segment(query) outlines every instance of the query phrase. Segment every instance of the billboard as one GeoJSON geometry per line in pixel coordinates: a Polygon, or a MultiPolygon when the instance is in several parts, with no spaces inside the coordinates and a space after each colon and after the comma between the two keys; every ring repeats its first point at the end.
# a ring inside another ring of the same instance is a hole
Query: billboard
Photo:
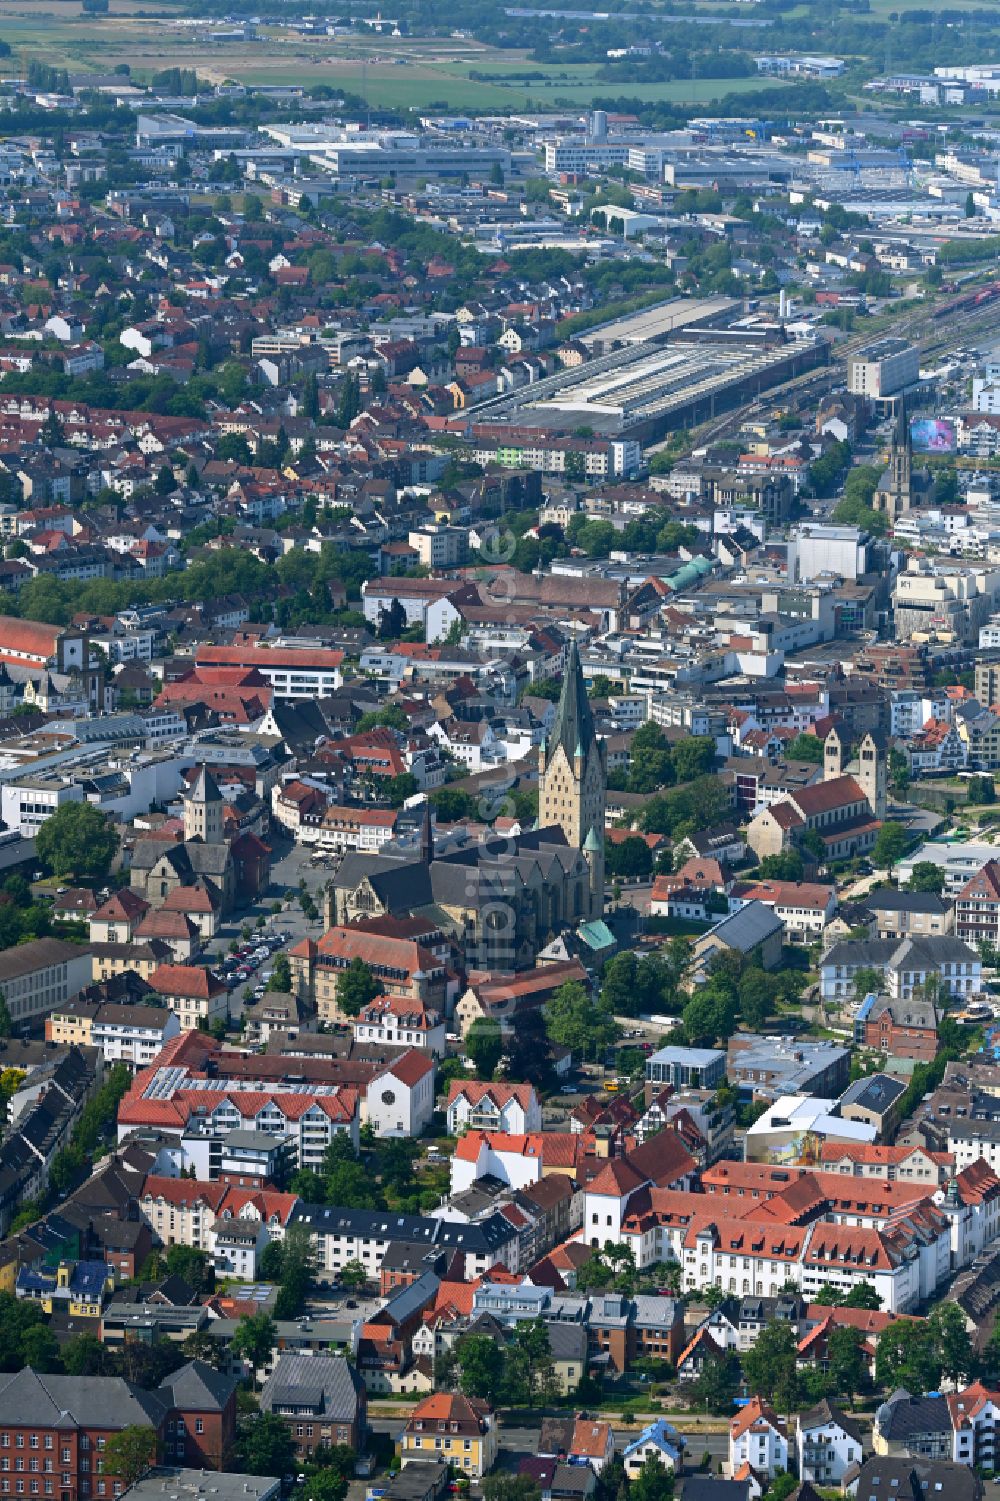
{"type": "Polygon", "coordinates": [[[949,419],[937,418],[912,418],[910,422],[910,440],[913,451],[926,454],[955,453],[957,445],[955,423],[949,419]]]}

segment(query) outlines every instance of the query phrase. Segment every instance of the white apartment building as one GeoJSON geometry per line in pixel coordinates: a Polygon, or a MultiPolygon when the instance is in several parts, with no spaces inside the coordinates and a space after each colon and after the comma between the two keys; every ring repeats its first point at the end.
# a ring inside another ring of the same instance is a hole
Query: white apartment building
{"type": "Polygon", "coordinates": [[[417,1048],[437,1057],[443,1057],[446,1049],[446,1028],[444,1018],[436,1011],[425,1007],[422,1002],[405,997],[386,995],[378,998],[362,1010],[352,1025],[356,1041],[417,1048]]]}
{"type": "Polygon", "coordinates": [[[483,1274],[498,1263],[513,1272],[519,1271],[518,1233],[499,1211],[475,1223],[434,1217],[302,1204],[293,1213],[290,1223],[304,1225],[311,1235],[317,1254],[317,1269],[338,1274],[349,1261],[360,1261],[370,1279],[377,1279],[388,1248],[395,1242],[452,1250],[464,1257],[464,1276],[467,1281],[483,1274]]]}
{"type": "Polygon", "coordinates": [[[107,1063],[124,1062],[137,1069],[149,1066],[167,1041],[181,1032],[180,1022],[172,1010],[133,1004],[125,1005],[107,1003],[101,1005],[91,1025],[91,1044],[100,1049],[107,1063]]]}
{"type": "Polygon", "coordinates": [[[824,1400],[814,1408],[799,1415],[796,1436],[799,1477],[804,1482],[829,1487],[841,1487],[845,1471],[863,1460],[863,1446],[861,1433],[855,1422],[824,1400]]]}
{"type": "Polygon", "coordinates": [[[301,831],[302,842],[315,843],[320,850],[338,853],[355,850],[372,854],[393,839],[398,821],[398,810],[337,806],[328,807],[317,825],[305,824],[301,831]]]}
{"type": "Polygon", "coordinates": [[[847,388],[850,393],[873,398],[882,398],[904,390],[919,380],[919,350],[902,339],[888,338],[876,343],[848,360],[848,373],[847,388]]]}
{"type": "Polygon", "coordinates": [[[328,697],[334,694],[343,684],[343,652],[317,646],[305,640],[299,642],[290,639],[270,647],[231,647],[203,646],[198,649],[196,661],[199,667],[232,666],[257,669],[272,687],[276,699],[289,701],[328,697]]]}

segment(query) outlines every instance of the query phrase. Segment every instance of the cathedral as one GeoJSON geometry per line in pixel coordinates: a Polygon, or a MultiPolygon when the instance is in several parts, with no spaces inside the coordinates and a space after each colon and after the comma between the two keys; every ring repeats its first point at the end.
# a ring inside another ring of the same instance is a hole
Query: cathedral
{"type": "MultiPolygon", "coordinates": [[[[604,816],[606,792],[606,750],[597,737],[588,702],[576,644],[570,646],[560,700],[551,733],[539,756],[539,819],[535,828],[512,838],[491,837],[436,854],[428,816],[418,856],[409,851],[347,854],[327,891],[327,926],[389,916],[426,915],[452,939],[466,968],[501,972],[532,967],[540,950],[563,930],[602,915],[604,906],[604,816]]],[[[322,939],[314,962],[322,964],[322,939]]]]}
{"type": "Polygon", "coordinates": [[[576,641],[571,642],[558,709],[551,733],[540,752],[538,827],[559,826],[563,831],[570,846],[583,851],[591,872],[589,918],[599,918],[603,915],[606,782],[606,746],[597,738],[584,683],[576,641]]]}

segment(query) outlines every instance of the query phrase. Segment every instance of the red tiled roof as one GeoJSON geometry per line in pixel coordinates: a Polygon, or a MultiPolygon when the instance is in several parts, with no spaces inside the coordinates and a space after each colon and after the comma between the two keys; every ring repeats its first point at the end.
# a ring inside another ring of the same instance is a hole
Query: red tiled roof
{"type": "Polygon", "coordinates": [[[777,1415],[771,1407],[764,1403],[760,1397],[754,1396],[740,1412],[731,1420],[730,1429],[731,1439],[735,1440],[753,1428],[767,1426],[784,1433],[784,1425],[780,1423],[777,1415]]]}
{"type": "Polygon", "coordinates": [[[809,818],[853,803],[865,801],[865,795],[854,777],[846,775],[798,789],[788,798],[805,818],[809,818]]]}
{"type": "Polygon", "coordinates": [[[161,965],[149,976],[149,982],[159,993],[169,996],[185,996],[207,1000],[225,990],[225,986],[205,969],[198,966],[176,965],[161,965]]]}

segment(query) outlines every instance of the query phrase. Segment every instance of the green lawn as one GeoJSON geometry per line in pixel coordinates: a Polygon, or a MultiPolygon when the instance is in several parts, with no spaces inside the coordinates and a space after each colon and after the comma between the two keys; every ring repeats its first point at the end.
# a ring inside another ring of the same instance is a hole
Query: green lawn
{"type": "MultiPolygon", "coordinates": [[[[24,0],[0,0],[0,37],[9,43],[20,66],[35,56],[55,66],[104,70],[127,61],[139,80],[169,66],[194,67],[210,78],[232,77],[251,84],[328,84],[356,93],[365,92],[373,106],[422,109],[438,103],[453,111],[515,111],[529,108],[586,107],[597,97],[633,96],[645,102],[691,103],[708,106],[725,95],[760,88],[760,78],[702,79],[643,84],[598,80],[598,64],[536,64],[524,55],[448,38],[354,38],[306,42],[276,28],[259,42],[209,43],[203,32],[174,27],[167,22],[133,13],[137,0],[116,0],[109,18],[82,17],[76,0],[49,11],[38,10],[24,0]],[[486,82],[469,77],[472,70],[495,75],[486,82]],[[542,72],[542,79],[524,80],[516,75],[542,72]],[[364,75],[361,59],[369,58],[364,75]]],[[[768,80],[769,87],[786,81],[768,80]]]]}
{"type": "MultiPolygon", "coordinates": [[[[494,109],[500,112],[535,107],[550,108],[562,102],[585,107],[595,97],[615,97],[623,94],[649,102],[692,102],[706,105],[730,92],[742,92],[759,87],[759,79],[684,80],[642,85],[611,84],[593,79],[593,67],[554,69],[548,81],[483,82],[468,77],[470,65],[492,73],[496,65],[486,60],[474,63],[412,64],[369,64],[364,85],[373,107],[425,108],[437,101],[454,111],[494,109]]],[[[348,58],[314,65],[286,62],[279,56],[238,65],[230,58],[224,66],[234,76],[250,83],[328,83],[361,94],[364,81],[360,61],[348,58]]],[[[531,64],[507,64],[510,72],[524,72],[531,64]]],[[[223,48],[211,56],[222,60],[223,48]]]]}

